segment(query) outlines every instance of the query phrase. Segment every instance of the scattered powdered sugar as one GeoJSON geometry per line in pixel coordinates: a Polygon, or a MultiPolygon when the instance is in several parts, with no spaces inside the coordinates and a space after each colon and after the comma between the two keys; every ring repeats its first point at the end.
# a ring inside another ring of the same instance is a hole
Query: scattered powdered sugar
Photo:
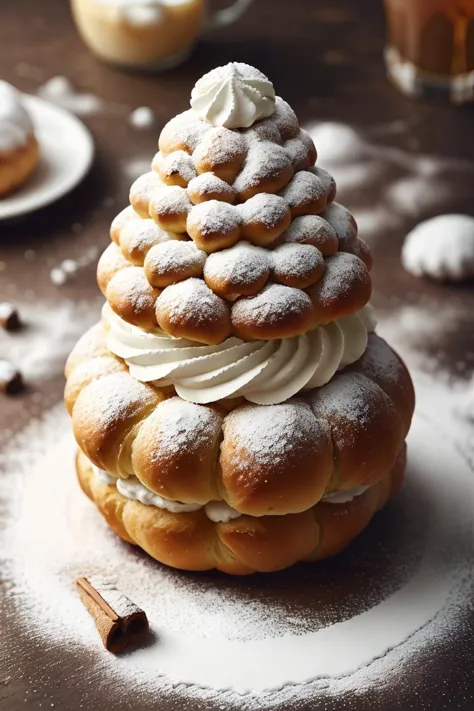
{"type": "Polygon", "coordinates": [[[100,113],[104,110],[104,104],[103,100],[92,94],[76,92],[70,81],[65,76],[56,76],[47,81],[44,85],[40,86],[37,93],[41,97],[65,109],[82,116],[87,116],[100,113]]]}
{"type": "Polygon", "coordinates": [[[84,301],[62,297],[60,301],[56,300],[44,302],[34,301],[27,303],[18,302],[17,307],[21,310],[24,327],[15,333],[15,337],[8,340],[8,358],[19,367],[28,382],[40,382],[56,376],[62,370],[67,356],[77,340],[77,333],[84,331],[98,321],[103,300],[99,294],[94,301],[84,301]]]}
{"type": "Polygon", "coordinates": [[[474,218],[466,215],[448,214],[435,217],[420,223],[407,234],[402,253],[402,263],[406,270],[416,276],[429,276],[436,279],[458,281],[474,277],[474,218]]]}
{"type": "Polygon", "coordinates": [[[474,175],[474,164],[470,161],[414,152],[408,130],[410,125],[396,126],[396,131],[403,138],[406,133],[406,149],[387,144],[394,130],[390,123],[363,131],[346,124],[329,121],[311,125],[307,127],[318,149],[318,164],[330,171],[337,183],[339,201],[350,206],[358,224],[361,235],[375,240],[380,238],[389,239],[393,232],[411,227],[414,219],[419,220],[445,211],[450,212],[458,208],[461,201],[467,201],[471,198],[470,189],[474,175]]]}
{"type": "Polygon", "coordinates": [[[0,383],[4,384],[7,383],[18,374],[17,368],[13,364],[6,360],[0,359],[0,383]]]}
{"type": "MultiPolygon", "coordinates": [[[[254,710],[290,708],[300,711],[317,706],[333,708],[331,699],[341,707],[347,697],[360,704],[395,693],[402,705],[422,667],[424,671],[418,690],[422,694],[426,685],[439,683],[430,666],[422,664],[428,654],[448,655],[455,639],[462,645],[464,627],[472,602],[472,530],[474,503],[472,473],[454,444],[468,433],[458,421],[451,425],[452,409],[459,395],[417,372],[418,411],[409,440],[409,467],[405,487],[386,512],[373,523],[380,538],[376,546],[367,535],[331,565],[323,563],[266,577],[264,587],[257,576],[246,580],[184,573],[160,566],[116,538],[80,491],[73,474],[73,443],[67,418],[59,407],[8,444],[0,458],[4,484],[0,494],[7,516],[7,528],[0,542],[3,575],[7,582],[5,590],[19,622],[33,642],[43,643],[45,660],[52,649],[56,658],[86,649],[97,677],[112,680],[111,695],[125,703],[139,691],[143,699],[169,698],[179,708],[194,700],[210,708],[254,710]],[[93,625],[73,588],[76,576],[102,575],[146,611],[155,639],[148,647],[117,657],[104,653],[93,625]],[[314,599],[321,596],[323,604],[288,606],[282,600],[281,589],[294,585],[314,599]],[[327,598],[323,591],[328,587],[335,592],[327,598]],[[371,579],[368,589],[363,580],[366,575],[371,579]]],[[[307,429],[306,415],[299,409],[289,420],[292,427],[307,429]]],[[[276,437],[268,421],[262,418],[247,430],[251,442],[257,425],[276,437]]],[[[447,705],[456,689],[443,687],[447,705]]],[[[447,679],[452,666],[446,665],[443,677],[447,679]]]]}
{"type": "Polygon", "coordinates": [[[312,309],[311,301],[307,294],[299,289],[276,284],[268,284],[256,295],[239,299],[232,307],[232,319],[234,323],[246,324],[250,322],[257,325],[268,325],[277,324],[283,320],[287,322],[292,315],[296,317],[312,309]]]}
{"type": "Polygon", "coordinates": [[[136,604],[121,593],[110,581],[100,575],[96,574],[88,577],[87,579],[90,584],[102,598],[112,609],[119,617],[125,618],[139,612],[140,608],[136,604]]]}
{"type": "Polygon", "coordinates": [[[68,258],[63,260],[58,266],[51,269],[50,276],[51,282],[56,286],[61,286],[68,282],[70,279],[74,278],[79,270],[88,267],[97,260],[99,252],[99,247],[93,246],[88,248],[84,254],[76,259],[68,258]]]}
{"type": "Polygon", "coordinates": [[[154,112],[151,108],[146,106],[142,106],[137,108],[130,114],[129,121],[132,127],[140,130],[144,130],[153,127],[156,121],[156,117],[154,112]]]}

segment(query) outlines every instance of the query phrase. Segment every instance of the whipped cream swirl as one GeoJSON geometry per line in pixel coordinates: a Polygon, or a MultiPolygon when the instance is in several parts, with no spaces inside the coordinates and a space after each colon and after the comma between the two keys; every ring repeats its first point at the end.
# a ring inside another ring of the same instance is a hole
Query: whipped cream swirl
{"type": "Polygon", "coordinates": [[[140,381],[162,386],[174,385],[176,392],[182,399],[199,404],[207,404],[223,399],[243,396],[250,402],[267,405],[281,403],[302,390],[319,387],[327,383],[337,371],[358,360],[366,349],[368,336],[375,328],[376,323],[372,308],[369,304],[355,314],[324,326],[320,326],[304,335],[291,338],[266,341],[261,340],[248,342],[232,337],[217,345],[208,346],[185,339],[171,337],[161,331],[147,332],[125,322],[105,304],[103,310],[103,320],[108,330],[107,346],[111,352],[125,360],[133,377],[140,381]]]}
{"type": "Polygon", "coordinates": [[[24,145],[28,142],[28,138],[33,132],[33,125],[28,113],[23,104],[21,94],[12,86],[4,81],[0,81],[0,152],[4,152],[11,151],[24,145]]]}
{"type": "Polygon", "coordinates": [[[258,120],[272,115],[275,110],[275,93],[273,85],[264,74],[248,64],[233,62],[225,66],[216,68],[201,78],[196,84],[192,91],[191,98],[191,106],[195,113],[203,120],[215,126],[221,126],[231,129],[246,128],[251,126],[258,120]]]}

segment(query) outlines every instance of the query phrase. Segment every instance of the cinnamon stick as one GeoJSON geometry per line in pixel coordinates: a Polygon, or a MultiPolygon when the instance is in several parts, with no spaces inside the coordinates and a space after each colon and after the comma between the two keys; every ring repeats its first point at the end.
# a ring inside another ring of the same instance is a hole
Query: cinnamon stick
{"type": "Polygon", "coordinates": [[[116,653],[121,651],[130,644],[135,644],[141,641],[149,632],[149,625],[146,613],[109,582],[101,578],[96,576],[88,578],[81,577],[76,580],[79,595],[81,600],[92,617],[105,647],[108,651],[116,653]]]}

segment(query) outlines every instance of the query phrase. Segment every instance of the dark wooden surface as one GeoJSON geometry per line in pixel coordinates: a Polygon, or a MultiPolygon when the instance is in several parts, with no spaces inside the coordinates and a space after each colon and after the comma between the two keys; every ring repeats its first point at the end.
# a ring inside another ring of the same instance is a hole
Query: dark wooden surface
{"type": "MultiPolygon", "coordinates": [[[[0,356],[27,362],[27,390],[20,396],[0,399],[0,432],[4,441],[62,398],[64,357],[85,328],[97,320],[100,307],[94,264],[80,270],[75,278],[59,288],[51,283],[50,270],[63,259],[80,257],[95,244],[102,250],[107,244],[109,222],[127,203],[132,161],[149,159],[154,153],[159,130],[169,117],[186,108],[191,88],[198,77],[211,68],[235,59],[254,64],[272,78],[278,92],[292,104],[302,123],[315,120],[338,120],[365,130],[399,121],[409,128],[390,137],[391,144],[409,151],[474,161],[473,110],[413,102],[400,96],[386,81],[382,61],[384,37],[383,10],[378,0],[257,0],[248,15],[235,26],[202,40],[190,61],[165,75],[149,76],[122,73],[97,62],[84,47],[75,32],[65,0],[9,0],[0,4],[0,75],[27,92],[36,93],[39,84],[56,75],[66,75],[77,89],[100,96],[105,102],[104,112],[84,119],[95,137],[97,153],[93,169],[78,189],[49,208],[16,222],[0,225],[0,299],[14,302],[25,317],[26,327],[15,336],[0,334],[0,356]],[[156,129],[138,132],[126,121],[131,110],[142,105],[152,106],[158,116],[156,129]],[[48,333],[48,310],[53,324],[61,307],[70,315],[64,333],[48,333]]],[[[458,361],[463,360],[463,375],[470,376],[474,346],[471,315],[474,302],[472,287],[447,288],[415,280],[404,273],[398,258],[403,234],[413,223],[409,216],[386,234],[366,235],[371,242],[376,263],[374,274],[375,300],[386,312],[408,303],[420,304],[427,300],[457,305],[459,315],[455,336],[436,342],[436,359],[459,377],[458,361]]],[[[65,655],[55,675],[41,676],[41,668],[55,656],[55,649],[39,654],[5,617],[0,628],[0,709],[15,711],[24,707],[38,709],[45,695],[53,699],[57,708],[74,710],[80,707],[70,690],[79,698],[84,690],[78,677],[72,677],[71,668],[81,664],[87,677],[87,653],[65,655]],[[3,663],[17,670],[6,688],[1,687],[3,663]],[[32,679],[42,694],[29,694],[32,679]],[[7,660],[9,648],[15,652],[14,664],[7,660]]],[[[473,709],[472,657],[455,648],[427,661],[423,670],[404,685],[403,697],[370,694],[360,709],[473,709]],[[420,677],[430,677],[425,699],[419,697],[420,677]]],[[[443,209],[473,212],[472,196],[462,184],[443,204],[443,209]]],[[[119,709],[118,701],[104,701],[99,687],[94,691],[88,687],[86,708],[119,709]]],[[[142,701],[139,708],[164,709],[173,707],[142,701]]],[[[131,700],[122,699],[120,708],[137,708],[131,700]]],[[[205,703],[193,705],[192,709],[210,708],[205,703]]],[[[421,350],[434,344],[419,344],[421,350]]],[[[364,196],[370,207],[372,196],[364,196]]],[[[281,581],[292,579],[287,572],[281,581]]]]}

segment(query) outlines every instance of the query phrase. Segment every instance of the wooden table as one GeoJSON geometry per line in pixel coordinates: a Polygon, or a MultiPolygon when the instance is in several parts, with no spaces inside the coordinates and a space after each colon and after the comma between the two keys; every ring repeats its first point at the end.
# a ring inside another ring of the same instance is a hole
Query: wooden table
{"type": "MultiPolygon", "coordinates": [[[[36,93],[38,86],[57,74],[68,76],[75,88],[101,97],[105,110],[83,118],[96,140],[97,157],[88,177],[72,194],[30,217],[0,227],[0,301],[13,301],[25,318],[25,328],[16,335],[0,334],[0,356],[13,359],[24,370],[28,387],[20,397],[0,397],[0,446],[61,399],[64,382],[62,373],[65,356],[82,332],[98,318],[101,300],[95,281],[95,260],[62,286],[53,285],[49,272],[64,259],[78,259],[96,246],[101,250],[109,243],[108,228],[113,217],[127,204],[129,186],[141,167],[154,154],[159,130],[170,117],[186,108],[191,87],[202,74],[213,67],[237,59],[255,65],[272,78],[278,92],[293,106],[303,124],[318,120],[336,120],[362,129],[377,140],[381,126],[391,127],[380,140],[409,158],[411,154],[434,154],[447,160],[474,161],[473,110],[413,102],[401,96],[386,80],[382,60],[385,21],[379,0],[291,0],[258,0],[239,24],[202,40],[190,61],[165,75],[151,76],[122,73],[97,62],[78,39],[65,0],[15,0],[0,7],[0,50],[2,77],[26,92],[36,93]],[[128,122],[130,111],[142,104],[153,108],[158,119],[155,130],[136,131],[128,122]]],[[[458,315],[457,332],[436,342],[417,342],[420,355],[429,355],[450,374],[467,377],[472,374],[474,292],[469,286],[446,288],[412,278],[402,270],[398,257],[404,233],[421,217],[441,211],[472,211],[472,180],[466,189],[466,172],[446,169],[442,184],[451,181],[452,193],[443,195],[438,210],[434,199],[411,216],[409,211],[391,227],[365,234],[373,249],[375,302],[387,315],[409,304],[453,305],[458,315]]],[[[8,613],[5,595],[0,650],[0,710],[17,711],[28,697],[28,708],[40,708],[45,696],[54,700],[56,708],[76,710],[85,688],[77,678],[71,686],[61,682],[63,672],[54,666],[55,650],[30,649],[25,630],[18,630],[8,613]],[[3,664],[11,677],[2,688],[3,664]],[[38,673],[43,668],[57,669],[51,675],[38,673]],[[33,679],[38,692],[30,694],[33,679]]],[[[474,676],[472,659],[473,621],[470,653],[453,646],[429,661],[418,677],[405,682],[398,698],[373,695],[349,708],[372,709],[473,709],[474,676]]],[[[96,689],[87,688],[85,708],[119,709],[118,702],[104,701],[107,685],[98,685],[96,689]]],[[[88,653],[80,651],[64,659],[66,679],[73,663],[82,668],[87,678],[88,653]]],[[[371,208],[372,196],[364,195],[365,215],[371,208]]],[[[137,708],[130,699],[123,698],[121,708],[137,708]]],[[[163,708],[142,700],[139,709],[163,708]]],[[[212,709],[204,703],[179,708],[212,709]]],[[[349,195],[346,205],[357,208],[357,200],[349,195]]],[[[374,210],[380,197],[379,191],[373,197],[374,210]]]]}

